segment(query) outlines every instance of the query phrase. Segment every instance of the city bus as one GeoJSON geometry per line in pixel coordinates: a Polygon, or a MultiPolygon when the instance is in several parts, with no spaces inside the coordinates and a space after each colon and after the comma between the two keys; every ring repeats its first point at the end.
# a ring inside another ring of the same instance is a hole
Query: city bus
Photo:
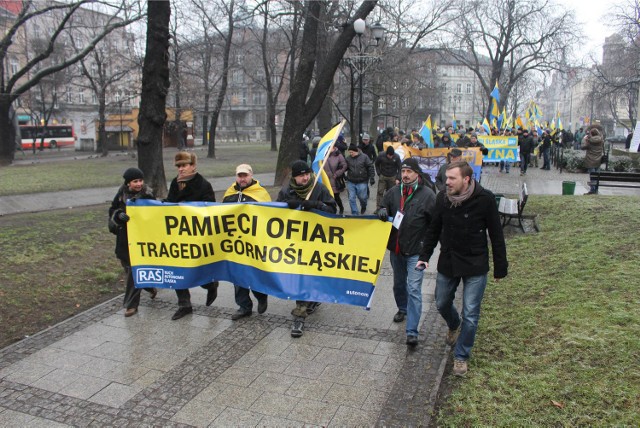
{"type": "Polygon", "coordinates": [[[32,149],[35,141],[36,148],[52,148],[74,147],[76,140],[76,135],[71,125],[49,125],[45,126],[27,125],[20,125],[22,149],[32,149]],[[44,135],[44,143],[41,137],[44,135]]]}

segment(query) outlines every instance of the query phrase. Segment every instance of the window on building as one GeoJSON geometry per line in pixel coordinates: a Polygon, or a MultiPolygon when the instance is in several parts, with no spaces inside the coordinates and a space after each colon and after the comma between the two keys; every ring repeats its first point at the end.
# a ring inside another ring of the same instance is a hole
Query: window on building
{"type": "Polygon", "coordinates": [[[59,108],[59,98],[55,92],[54,90],[53,97],[53,106],[55,109],[59,108]]]}
{"type": "Polygon", "coordinates": [[[256,105],[260,105],[264,104],[263,97],[263,93],[260,89],[256,89],[253,93],[253,104],[256,105]]]}
{"type": "Polygon", "coordinates": [[[18,59],[12,58],[10,61],[10,76],[12,76],[16,74],[18,72],[19,68],[19,64],[17,60],[18,59]]]}
{"type": "Polygon", "coordinates": [[[445,82],[444,81],[441,85],[441,89],[442,93],[446,93],[447,91],[447,83],[445,82]]]}
{"type": "Polygon", "coordinates": [[[94,92],[92,92],[91,97],[91,103],[95,105],[96,104],[98,103],[97,96],[94,92]]]}
{"type": "Polygon", "coordinates": [[[467,94],[471,94],[472,92],[472,85],[471,83],[467,83],[466,86],[466,92],[467,94]]]}
{"type": "Polygon", "coordinates": [[[233,83],[243,83],[244,79],[244,76],[242,71],[240,70],[234,70],[232,73],[232,79],[233,83]]]}
{"type": "Polygon", "coordinates": [[[65,94],[66,102],[69,103],[73,103],[73,96],[72,89],[71,87],[67,87],[66,90],[66,96],[65,94]]]}
{"type": "Polygon", "coordinates": [[[78,103],[80,104],[84,104],[85,102],[84,92],[82,91],[81,90],[78,94],[78,103]]]}
{"type": "Polygon", "coordinates": [[[385,109],[385,100],[382,98],[381,97],[378,101],[378,108],[381,109],[385,109]]]}
{"type": "Polygon", "coordinates": [[[456,83],[456,93],[462,93],[462,83],[458,83],[457,85],[456,83]]]}

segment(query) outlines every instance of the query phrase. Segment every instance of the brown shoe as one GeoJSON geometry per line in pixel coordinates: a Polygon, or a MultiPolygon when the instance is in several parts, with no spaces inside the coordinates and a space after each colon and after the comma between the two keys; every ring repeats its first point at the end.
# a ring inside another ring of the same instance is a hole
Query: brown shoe
{"type": "Polygon", "coordinates": [[[454,346],[455,345],[457,340],[460,333],[461,326],[460,325],[457,329],[448,331],[445,343],[450,346],[454,346]]]}
{"type": "Polygon", "coordinates": [[[468,368],[467,361],[455,359],[454,358],[453,373],[456,376],[465,376],[468,370],[468,368]]]}
{"type": "Polygon", "coordinates": [[[124,314],[125,317],[130,317],[136,314],[138,310],[137,308],[127,308],[124,314]]]}
{"type": "Polygon", "coordinates": [[[156,288],[152,288],[152,291],[150,291],[150,299],[155,299],[158,293],[158,292],[156,288]]]}

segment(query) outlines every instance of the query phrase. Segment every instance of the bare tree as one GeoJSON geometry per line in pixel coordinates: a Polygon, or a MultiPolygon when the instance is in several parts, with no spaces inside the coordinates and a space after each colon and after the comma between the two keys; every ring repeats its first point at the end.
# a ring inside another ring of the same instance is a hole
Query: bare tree
{"type": "MultiPolygon", "coordinates": [[[[562,69],[569,55],[571,47],[578,41],[579,29],[575,26],[573,13],[547,0],[540,2],[531,2],[524,0],[457,0],[456,14],[460,17],[448,29],[449,34],[442,42],[443,47],[476,75],[486,94],[488,100],[496,82],[500,84],[500,109],[505,104],[514,85],[532,71],[545,72],[562,69]],[[491,66],[488,75],[484,73],[482,63],[484,54],[488,56],[491,66]]],[[[488,102],[485,110],[487,117],[492,105],[488,102]]]]}
{"type": "Polygon", "coordinates": [[[163,162],[162,149],[162,141],[163,129],[166,119],[166,99],[169,87],[169,25],[171,10],[171,5],[169,1],[148,1],[146,46],[143,70],[140,112],[138,119],[139,131],[137,142],[138,148],[139,166],[145,173],[146,180],[155,191],[155,196],[161,198],[167,195],[166,179],[163,162]]]}
{"type": "Polygon", "coordinates": [[[141,18],[141,10],[132,8],[131,2],[126,1],[96,4],[90,0],[81,0],[67,3],[49,2],[37,2],[26,0],[21,10],[3,31],[0,43],[0,166],[12,163],[15,152],[15,141],[10,137],[13,133],[10,112],[11,107],[14,102],[44,78],[77,63],[89,54],[104,37],[117,28],[124,27],[141,18]],[[92,7],[99,8],[105,13],[100,32],[85,40],[79,51],[65,50],[61,53],[63,60],[45,67],[45,62],[54,52],[70,31],[81,31],[84,27],[80,19],[74,19],[82,13],[82,7],[92,7]],[[8,62],[15,44],[24,43],[25,28],[40,19],[47,19],[48,24],[46,28],[50,29],[48,42],[43,50],[35,52],[27,57],[15,73],[7,75],[5,71],[9,69],[8,62]]]}
{"type": "MultiPolygon", "coordinates": [[[[352,25],[347,26],[332,44],[322,65],[318,64],[318,68],[315,77],[315,85],[311,88],[316,66],[316,56],[318,45],[318,28],[324,4],[318,1],[306,1],[305,6],[305,14],[301,54],[295,74],[295,78],[291,83],[290,95],[286,105],[286,111],[281,142],[276,170],[275,185],[284,183],[290,171],[290,163],[296,159],[298,146],[304,131],[314,119],[324,102],[333,80],[334,75],[344,54],[356,33],[352,25]]],[[[376,5],[378,0],[368,0],[363,2],[359,8],[349,20],[351,24],[358,18],[366,18],[376,5]]]]}

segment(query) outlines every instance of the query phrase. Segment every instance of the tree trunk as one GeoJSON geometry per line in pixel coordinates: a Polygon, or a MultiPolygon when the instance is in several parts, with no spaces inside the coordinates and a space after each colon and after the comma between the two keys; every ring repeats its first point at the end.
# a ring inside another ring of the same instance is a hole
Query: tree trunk
{"type": "Polygon", "coordinates": [[[169,68],[168,64],[169,52],[169,25],[171,6],[169,1],[148,1],[148,14],[147,39],[143,71],[140,111],[138,120],[140,129],[137,142],[138,150],[139,167],[145,174],[146,183],[154,189],[156,197],[161,198],[165,197],[167,193],[166,181],[163,163],[162,144],[163,127],[166,120],[166,99],[169,86],[169,68]]]}
{"type": "MultiPolygon", "coordinates": [[[[108,146],[107,135],[105,126],[106,120],[106,107],[105,102],[101,102],[99,105],[98,120],[98,140],[99,142],[98,147],[101,147],[101,157],[105,157],[108,156],[109,149],[108,146]]],[[[106,100],[106,96],[104,87],[100,89],[101,93],[100,98],[102,101],[106,100]]],[[[121,116],[119,120],[122,120],[121,116]]]]}
{"type": "MultiPolygon", "coordinates": [[[[286,181],[290,172],[290,164],[298,157],[298,146],[304,131],[313,120],[319,111],[333,82],[333,78],[343,56],[355,35],[355,31],[352,25],[346,27],[328,51],[326,60],[318,70],[313,90],[309,93],[313,75],[318,43],[318,25],[320,21],[322,2],[316,1],[308,1],[306,7],[302,43],[301,56],[296,70],[295,77],[291,84],[290,95],[286,105],[286,110],[274,185],[281,185],[286,181]]],[[[364,19],[377,4],[377,0],[364,1],[349,22],[360,18],[364,19]]]]}
{"type": "Polygon", "coordinates": [[[234,1],[232,0],[229,5],[228,16],[228,33],[225,42],[223,54],[223,66],[220,89],[213,112],[210,130],[210,142],[208,152],[208,158],[216,159],[215,158],[216,130],[221,110],[222,110],[228,84],[229,62],[230,53],[232,42],[234,26],[234,1]]]}
{"type": "Polygon", "coordinates": [[[15,147],[15,137],[11,137],[16,134],[12,131],[13,126],[10,113],[10,108],[11,104],[8,94],[0,94],[0,166],[5,166],[10,164],[14,161],[15,147]]]}

